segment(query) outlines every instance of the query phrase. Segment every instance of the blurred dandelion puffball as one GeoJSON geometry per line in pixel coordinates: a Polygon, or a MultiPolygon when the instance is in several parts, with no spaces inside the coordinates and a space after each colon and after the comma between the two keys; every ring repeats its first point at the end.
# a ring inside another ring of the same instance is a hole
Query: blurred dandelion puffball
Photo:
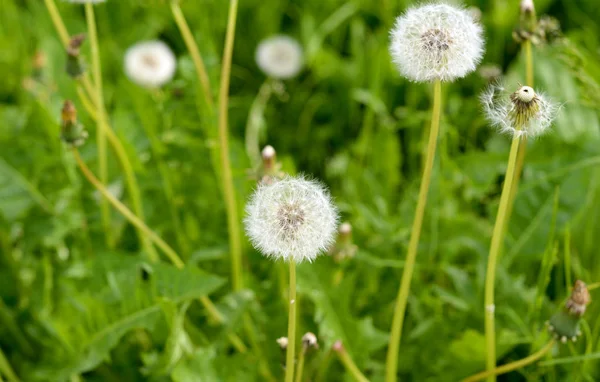
{"type": "Polygon", "coordinates": [[[475,70],[482,57],[484,50],[484,43],[482,27],[474,20],[469,11],[446,4],[440,3],[434,3],[411,8],[396,19],[395,25],[391,32],[390,53],[401,74],[413,82],[424,82],[436,80],[445,81],[451,81],[462,77],[475,70]]]}
{"type": "Polygon", "coordinates": [[[169,47],[164,43],[160,41],[147,41],[140,42],[130,47],[125,53],[124,66],[125,73],[130,79],[133,82],[144,87],[151,88],[159,87],[170,81],[173,77],[176,69],[176,60],[175,56],[169,47]]]}
{"type": "Polygon", "coordinates": [[[301,262],[305,260],[312,261],[322,252],[328,250],[335,240],[338,217],[338,213],[329,193],[319,182],[301,177],[293,177],[289,176],[269,184],[263,183],[258,186],[246,207],[245,225],[247,234],[254,246],[266,256],[297,262],[301,262]]]}
{"type": "Polygon", "coordinates": [[[520,86],[516,91],[511,94],[507,93],[502,85],[496,84],[490,86],[480,97],[486,117],[491,124],[499,129],[502,133],[506,133],[516,137],[529,136],[538,136],[547,132],[558,112],[559,106],[543,94],[536,93],[534,89],[528,86],[520,86]]]}
{"type": "Polygon", "coordinates": [[[300,71],[303,65],[303,50],[299,43],[294,39],[288,36],[282,35],[277,35],[264,40],[258,45],[255,56],[258,67],[268,76],[278,79],[287,79],[295,77],[300,71]]]}

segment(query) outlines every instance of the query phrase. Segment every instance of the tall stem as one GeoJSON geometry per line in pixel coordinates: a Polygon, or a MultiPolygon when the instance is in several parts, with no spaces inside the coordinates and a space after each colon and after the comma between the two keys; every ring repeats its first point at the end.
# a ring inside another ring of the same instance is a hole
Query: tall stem
{"type": "Polygon", "coordinates": [[[0,379],[3,374],[7,379],[8,382],[19,382],[19,379],[9,363],[1,348],[0,351],[0,379]]]}
{"type": "MultiPolygon", "coordinates": [[[[103,98],[103,89],[98,40],[94,13],[93,4],[89,2],[85,4],[86,17],[88,25],[88,31],[90,38],[95,84],[95,94],[97,121],[98,123],[97,134],[100,179],[103,184],[107,184],[107,156],[106,149],[107,137],[110,141],[117,154],[118,158],[123,167],[134,210],[137,216],[143,221],[144,217],[141,195],[134,173],[128,158],[121,144],[109,125],[103,98]]],[[[142,232],[138,231],[140,240],[148,256],[151,261],[158,261],[158,255],[151,243],[142,232]]],[[[110,221],[110,213],[107,202],[103,198],[102,205],[103,220],[108,216],[108,222],[109,226],[105,227],[106,233],[111,232],[110,221]]]]}
{"type": "Polygon", "coordinates": [[[174,0],[171,3],[171,9],[176,23],[181,33],[187,48],[192,58],[204,95],[207,104],[211,110],[214,108],[214,103],[209,80],[203,60],[188,24],[180,7],[178,1],[174,0]]]}
{"type": "MultiPolygon", "coordinates": [[[[485,287],[485,327],[486,349],[486,364],[487,370],[494,370],[496,363],[495,326],[494,322],[495,318],[494,292],[496,271],[497,263],[504,236],[504,229],[506,225],[509,200],[514,178],[515,167],[520,140],[519,136],[515,136],[512,141],[504,183],[492,236],[486,274],[485,287]]],[[[495,381],[495,376],[488,377],[489,382],[495,381]]]]}
{"type": "MultiPolygon", "coordinates": [[[[98,127],[96,131],[98,158],[98,169],[100,177],[100,181],[104,184],[108,184],[108,174],[106,148],[107,144],[105,130],[101,127],[106,124],[106,116],[103,104],[102,82],[101,73],[100,59],[96,26],[93,7],[93,3],[85,2],[85,11],[91,48],[93,76],[95,83],[95,96],[97,103],[97,119],[98,127]]],[[[101,199],[101,210],[102,222],[108,246],[114,248],[114,238],[112,232],[110,209],[107,200],[101,199]]]]}
{"type": "Polygon", "coordinates": [[[286,352],[285,382],[293,382],[294,372],[295,341],[296,323],[296,265],[292,258],[289,261],[289,274],[290,279],[289,286],[289,298],[288,302],[289,306],[288,327],[288,342],[286,352]]]}
{"type": "Polygon", "coordinates": [[[225,47],[223,57],[219,95],[219,117],[218,130],[219,136],[222,186],[226,204],[229,238],[229,243],[231,255],[232,277],[233,289],[236,291],[242,289],[241,268],[241,236],[236,197],[229,154],[228,127],[228,105],[232,55],[234,42],[238,0],[231,0],[230,4],[226,36],[225,47]]]}
{"type": "Polygon", "coordinates": [[[350,356],[344,348],[336,352],[347,371],[351,374],[356,381],[361,382],[369,382],[369,381],[360,370],[356,365],[350,356]]]}
{"type": "Polygon", "coordinates": [[[408,250],[401,281],[401,285],[399,291],[396,302],[386,363],[386,382],[394,382],[396,379],[398,356],[404,317],[418,248],[419,241],[430,184],[436,149],[439,127],[441,111],[441,84],[439,80],[434,83],[434,95],[431,125],[424,167],[421,182],[415,216],[412,227],[408,250]]]}
{"type": "Polygon", "coordinates": [[[307,350],[305,346],[303,346],[298,359],[298,364],[296,370],[295,382],[302,382],[303,371],[304,367],[306,350],[307,350]]]}
{"type": "Polygon", "coordinates": [[[556,340],[552,340],[537,352],[527,357],[517,361],[515,361],[497,368],[479,373],[469,377],[463,380],[462,382],[473,382],[477,381],[482,380],[487,377],[494,376],[509,372],[520,368],[535,362],[551,350],[556,340]]]}

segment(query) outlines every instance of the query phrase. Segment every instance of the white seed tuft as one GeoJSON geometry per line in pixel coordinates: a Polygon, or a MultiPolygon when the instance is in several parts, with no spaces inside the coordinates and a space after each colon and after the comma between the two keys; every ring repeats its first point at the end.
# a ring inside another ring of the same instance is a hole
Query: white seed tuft
{"type": "Polygon", "coordinates": [[[256,51],[255,58],[258,66],[267,76],[279,79],[287,79],[295,77],[300,71],[303,65],[303,51],[298,41],[288,36],[282,35],[277,35],[263,40],[258,46],[256,51]]]}
{"type": "Polygon", "coordinates": [[[502,85],[498,84],[494,84],[489,86],[486,90],[480,97],[484,112],[490,124],[498,129],[502,133],[519,137],[525,136],[532,137],[542,135],[547,132],[555,118],[559,109],[559,105],[554,102],[542,93],[536,93],[533,88],[526,86],[522,86],[511,94],[507,93],[502,85]]]}
{"type": "Polygon", "coordinates": [[[288,177],[269,184],[263,183],[258,186],[247,205],[245,222],[246,232],[255,247],[266,256],[299,262],[306,260],[312,261],[322,252],[327,250],[334,242],[338,217],[338,213],[328,192],[320,183],[301,177],[288,177]]]}
{"type": "Polygon", "coordinates": [[[468,10],[442,3],[434,3],[411,8],[402,15],[396,19],[395,25],[391,32],[390,53],[401,74],[413,82],[424,82],[436,80],[451,81],[465,76],[475,70],[482,57],[484,50],[484,41],[482,28],[473,18],[468,10]]]}
{"type": "Polygon", "coordinates": [[[136,44],[130,47],[125,53],[124,68],[126,75],[135,83],[143,87],[152,88],[160,87],[168,82],[173,78],[176,68],[176,60],[175,56],[169,47],[164,43],[160,41],[144,41],[136,44]]]}

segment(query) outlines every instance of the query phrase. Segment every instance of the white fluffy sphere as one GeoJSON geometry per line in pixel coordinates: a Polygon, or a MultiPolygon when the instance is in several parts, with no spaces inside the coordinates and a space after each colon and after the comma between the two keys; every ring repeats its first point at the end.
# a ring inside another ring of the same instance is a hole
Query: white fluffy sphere
{"type": "Polygon", "coordinates": [[[160,87],[171,80],[175,74],[176,66],[176,60],[175,56],[169,47],[161,41],[144,41],[136,44],[130,47],[125,53],[124,68],[126,75],[134,82],[139,85],[150,88],[160,87]]]}
{"type": "Polygon", "coordinates": [[[263,40],[257,47],[255,58],[258,66],[267,76],[279,79],[288,79],[296,76],[302,68],[303,64],[303,50],[299,43],[294,39],[288,36],[278,35],[263,40]]]}
{"type": "Polygon", "coordinates": [[[451,81],[462,77],[475,70],[482,57],[484,50],[484,43],[482,27],[474,20],[467,10],[441,3],[434,3],[411,8],[397,19],[391,33],[390,53],[401,74],[412,81],[423,82],[436,80],[451,81]]]}
{"type": "Polygon", "coordinates": [[[246,207],[247,214],[245,220],[246,233],[255,247],[267,256],[298,262],[314,260],[322,252],[327,250],[335,241],[338,213],[327,190],[318,182],[300,177],[286,177],[271,184],[260,184],[255,191],[246,207]]]}

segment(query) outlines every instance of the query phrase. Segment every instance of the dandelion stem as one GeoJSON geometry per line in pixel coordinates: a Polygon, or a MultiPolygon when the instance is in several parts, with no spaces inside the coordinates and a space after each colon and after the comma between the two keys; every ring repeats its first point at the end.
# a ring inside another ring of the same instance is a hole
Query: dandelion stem
{"type": "Polygon", "coordinates": [[[273,83],[271,79],[267,78],[260,88],[250,108],[246,125],[245,140],[246,151],[251,163],[253,169],[256,169],[260,166],[261,158],[259,136],[265,109],[272,92],[273,83]]]}
{"type": "Polygon", "coordinates": [[[288,329],[288,342],[286,350],[286,359],[285,382],[293,382],[294,372],[295,341],[296,323],[296,265],[293,259],[289,259],[289,276],[290,280],[289,285],[289,298],[288,302],[289,306],[288,329]]]}
{"type": "MultiPolygon", "coordinates": [[[[141,231],[160,248],[163,250],[171,262],[179,269],[183,269],[185,265],[176,252],[139,218],[109,192],[106,188],[94,175],[81,158],[78,150],[74,148],[73,153],[76,161],[81,171],[89,182],[114,206],[128,221],[141,231]]],[[[209,298],[204,295],[199,299],[207,311],[210,318],[220,324],[224,323],[224,318],[209,298]]],[[[246,352],[247,348],[239,338],[234,334],[229,334],[228,336],[233,345],[242,353],[246,352]]]]}
{"type": "Polygon", "coordinates": [[[65,47],[69,45],[70,37],[54,1],[52,0],[45,0],[45,4],[48,11],[61,41],[65,47]]]}
{"type": "Polygon", "coordinates": [[[238,211],[229,153],[228,130],[228,111],[229,89],[232,55],[234,42],[238,0],[231,0],[229,11],[225,45],[222,64],[220,89],[219,90],[219,112],[218,127],[220,150],[222,186],[226,204],[229,238],[229,243],[231,255],[232,277],[233,289],[236,291],[242,289],[241,248],[241,243],[240,222],[238,216],[238,211]]]}
{"type": "Polygon", "coordinates": [[[517,361],[512,362],[502,366],[489,370],[476,374],[465,379],[461,382],[473,382],[485,379],[485,378],[502,374],[515,370],[530,364],[538,360],[551,350],[556,340],[551,340],[541,349],[537,352],[527,357],[517,361]]]}
{"type": "Polygon", "coordinates": [[[361,382],[370,382],[359,369],[345,349],[341,349],[338,351],[336,351],[342,363],[346,369],[352,376],[356,381],[361,382]]]}
{"type": "Polygon", "coordinates": [[[402,275],[401,284],[396,302],[391,332],[390,344],[388,350],[386,364],[386,382],[392,382],[396,381],[397,366],[399,349],[403,324],[413,271],[417,254],[419,241],[431,178],[434,161],[440,121],[441,107],[441,82],[438,80],[434,82],[434,95],[431,125],[426,157],[421,182],[415,216],[412,227],[408,250],[402,275]]]}
{"type": "Polygon", "coordinates": [[[209,79],[203,60],[188,24],[180,7],[178,1],[174,0],[171,3],[171,9],[176,23],[180,31],[189,52],[192,58],[204,95],[207,104],[211,110],[214,108],[214,102],[209,79]]]}
{"type": "MultiPolygon", "coordinates": [[[[141,199],[140,191],[127,155],[119,141],[109,125],[103,97],[102,84],[102,78],[99,49],[96,24],[94,15],[93,4],[88,2],[85,5],[86,16],[92,54],[93,68],[95,84],[95,94],[97,121],[97,137],[100,179],[103,184],[107,184],[107,156],[106,149],[107,137],[115,150],[124,170],[127,184],[130,192],[131,199],[135,213],[143,222],[144,218],[143,207],[141,199]]],[[[159,260],[158,255],[151,243],[142,232],[138,231],[139,237],[149,259],[154,262],[159,260]]],[[[110,220],[110,210],[108,210],[108,204],[103,199],[102,208],[102,213],[107,215],[110,220]]],[[[110,225],[104,228],[107,233],[112,231],[110,225]]]]}
{"type": "MultiPolygon", "coordinates": [[[[492,236],[486,274],[485,287],[485,327],[486,349],[486,364],[487,370],[494,370],[496,359],[495,336],[495,328],[494,324],[495,316],[494,294],[496,267],[503,240],[508,214],[508,209],[510,194],[514,179],[514,175],[517,156],[520,140],[519,136],[515,136],[512,141],[504,183],[492,236]]],[[[490,382],[496,381],[493,375],[487,380],[490,382]]]]}
{"type": "MultiPolygon", "coordinates": [[[[95,83],[95,96],[97,104],[97,121],[98,127],[96,132],[98,157],[98,169],[100,176],[100,181],[104,184],[108,184],[108,173],[106,147],[107,145],[105,129],[103,127],[106,123],[106,112],[103,104],[102,83],[100,57],[99,52],[97,32],[93,7],[93,3],[85,2],[85,11],[91,50],[93,75],[95,83]]],[[[102,222],[106,237],[107,243],[109,247],[114,247],[114,238],[112,232],[110,209],[107,200],[101,199],[101,212],[102,222]]]]}
{"type": "Polygon", "coordinates": [[[4,353],[1,348],[0,351],[0,379],[3,373],[5,377],[6,377],[8,382],[19,382],[19,379],[12,368],[4,354],[4,353]]]}
{"type": "Polygon", "coordinates": [[[302,378],[305,360],[306,347],[304,346],[303,346],[298,359],[298,364],[296,369],[296,373],[295,382],[302,382],[302,378]]]}

